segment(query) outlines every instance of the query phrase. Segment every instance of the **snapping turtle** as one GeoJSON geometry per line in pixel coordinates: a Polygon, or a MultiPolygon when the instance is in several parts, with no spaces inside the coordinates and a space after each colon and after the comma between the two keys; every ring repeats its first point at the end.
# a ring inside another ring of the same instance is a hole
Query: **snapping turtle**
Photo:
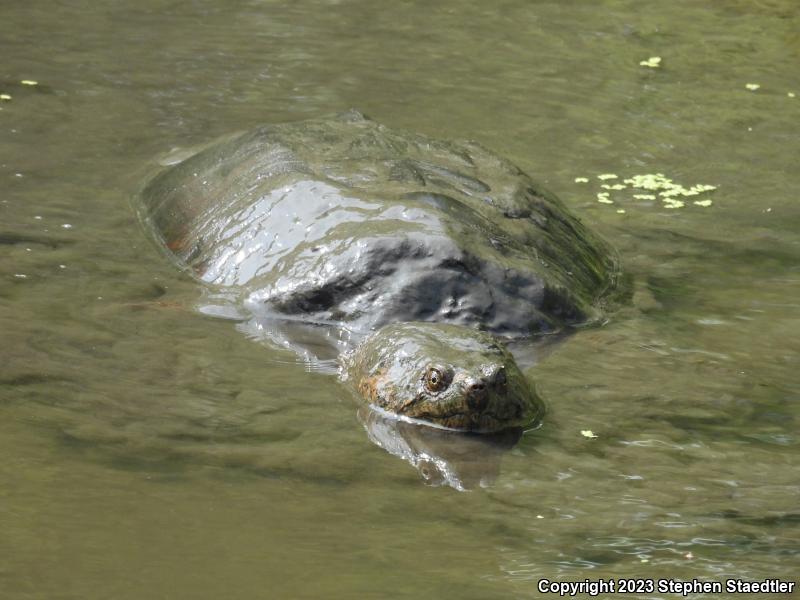
{"type": "Polygon", "coordinates": [[[303,328],[326,332],[342,356],[342,374],[368,403],[387,412],[459,430],[488,432],[527,425],[542,413],[542,404],[502,342],[600,320],[602,301],[618,280],[618,264],[613,251],[569,213],[559,200],[538,186],[515,166],[474,142],[452,143],[389,129],[353,110],[333,117],[262,127],[221,141],[158,174],[142,191],[140,215],[160,242],[181,266],[246,312],[269,338],[299,348],[303,328]]]}

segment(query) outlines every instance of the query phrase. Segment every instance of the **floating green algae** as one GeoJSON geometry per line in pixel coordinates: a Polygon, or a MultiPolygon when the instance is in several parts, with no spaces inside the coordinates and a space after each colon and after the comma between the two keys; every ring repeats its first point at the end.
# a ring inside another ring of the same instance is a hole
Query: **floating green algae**
{"type": "Polygon", "coordinates": [[[679,200],[665,200],[664,205],[665,208],[670,209],[682,208],[686,205],[683,201],[679,200]]]}
{"type": "Polygon", "coordinates": [[[612,201],[609,197],[609,193],[607,192],[601,192],[597,194],[597,201],[604,204],[613,204],[613,199],[612,201]]]}
{"type": "Polygon", "coordinates": [[[640,62],[639,65],[650,68],[659,68],[662,60],[661,57],[654,56],[640,62]]]}
{"type": "MultiPolygon", "coordinates": [[[[647,173],[634,175],[624,179],[622,183],[602,183],[598,186],[603,190],[596,193],[596,200],[602,204],[613,204],[617,201],[623,201],[627,199],[652,201],[661,200],[663,209],[678,209],[686,207],[685,198],[695,197],[712,192],[717,189],[715,185],[703,184],[697,184],[686,187],[674,181],[662,173],[647,173]],[[610,192],[619,192],[629,189],[640,193],[624,194],[616,194],[613,199],[610,192]]],[[[604,181],[619,179],[618,175],[611,173],[603,173],[596,176],[597,180],[604,181]]],[[[697,199],[692,204],[701,207],[709,207],[713,202],[709,199],[697,199]]],[[[576,177],[575,182],[588,183],[589,179],[585,177],[576,177]]],[[[625,214],[625,209],[617,209],[617,214],[625,214]]]]}

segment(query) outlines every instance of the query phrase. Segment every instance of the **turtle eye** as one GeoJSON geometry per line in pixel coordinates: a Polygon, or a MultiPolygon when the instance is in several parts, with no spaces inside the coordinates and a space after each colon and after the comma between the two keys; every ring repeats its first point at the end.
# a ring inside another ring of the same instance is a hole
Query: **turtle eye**
{"type": "Polygon", "coordinates": [[[439,369],[435,367],[429,367],[425,375],[425,385],[430,392],[437,392],[446,388],[446,383],[444,373],[439,369]]]}

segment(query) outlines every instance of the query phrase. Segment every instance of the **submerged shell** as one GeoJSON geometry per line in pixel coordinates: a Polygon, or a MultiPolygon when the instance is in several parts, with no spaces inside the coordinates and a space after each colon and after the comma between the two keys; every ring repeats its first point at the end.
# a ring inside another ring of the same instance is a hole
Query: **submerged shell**
{"type": "Polygon", "coordinates": [[[141,195],[143,217],[166,248],[202,281],[237,292],[242,303],[257,313],[262,307],[272,314],[299,315],[307,321],[342,323],[354,331],[368,331],[394,322],[431,321],[473,326],[505,336],[521,336],[597,319],[602,298],[615,284],[618,263],[609,247],[586,229],[565,207],[515,166],[477,144],[447,142],[389,129],[353,111],[331,118],[265,126],[218,143],[162,172],[149,183],[141,195]]]}

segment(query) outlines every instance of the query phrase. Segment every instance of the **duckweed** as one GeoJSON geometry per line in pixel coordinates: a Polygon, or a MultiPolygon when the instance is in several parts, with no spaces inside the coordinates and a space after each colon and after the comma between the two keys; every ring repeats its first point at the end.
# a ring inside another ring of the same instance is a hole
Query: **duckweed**
{"type": "MultiPolygon", "coordinates": [[[[699,184],[688,187],[676,183],[662,173],[634,175],[623,180],[623,183],[601,183],[599,187],[606,191],[598,192],[596,196],[598,202],[602,204],[614,204],[615,200],[611,198],[611,191],[621,191],[629,187],[647,192],[631,194],[634,200],[662,200],[664,208],[671,209],[685,208],[686,204],[683,199],[697,196],[717,189],[715,185],[699,184]]],[[[618,175],[611,173],[605,173],[595,176],[601,181],[605,181],[618,178],[618,175]]],[[[711,199],[695,200],[693,204],[703,207],[707,207],[712,205],[711,199]]],[[[587,183],[588,178],[575,178],[582,183],[587,183]]],[[[625,214],[625,209],[617,209],[617,214],[625,214]]]]}
{"type": "Polygon", "coordinates": [[[601,192],[597,194],[597,198],[598,202],[605,204],[613,204],[613,202],[609,197],[609,193],[607,192],[601,192]]]}
{"type": "Polygon", "coordinates": [[[660,64],[662,60],[661,57],[656,56],[648,58],[647,60],[640,61],[639,65],[650,68],[656,68],[660,67],[660,64]]]}

